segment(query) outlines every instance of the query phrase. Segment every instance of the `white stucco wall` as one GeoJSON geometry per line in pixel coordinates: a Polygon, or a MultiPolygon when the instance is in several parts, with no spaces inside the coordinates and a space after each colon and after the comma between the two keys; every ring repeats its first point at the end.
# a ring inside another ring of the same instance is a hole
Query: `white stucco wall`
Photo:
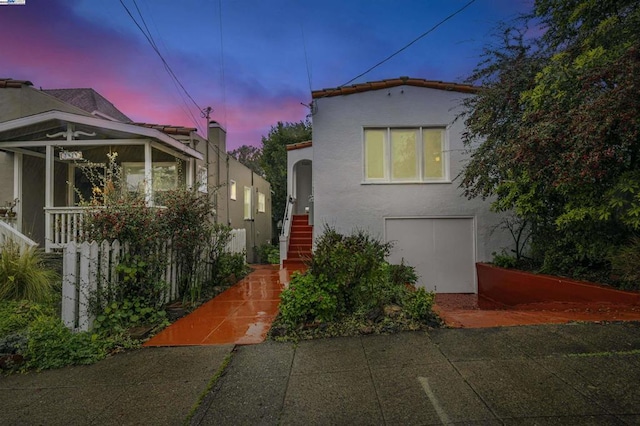
{"type": "Polygon", "coordinates": [[[492,252],[498,252],[511,245],[511,239],[505,232],[493,231],[500,220],[499,216],[489,211],[489,202],[478,199],[468,200],[463,196],[457,178],[466,159],[461,137],[464,127],[462,121],[454,122],[460,102],[467,94],[456,92],[409,86],[401,86],[388,89],[370,91],[348,95],[315,99],[316,108],[313,118],[313,176],[314,192],[315,236],[322,232],[324,222],[346,233],[356,228],[365,229],[380,238],[384,238],[384,218],[395,217],[447,217],[454,216],[475,218],[476,261],[486,261],[492,259],[492,252]],[[450,153],[449,170],[450,183],[376,184],[364,183],[363,162],[363,128],[372,126],[407,127],[430,126],[446,126],[450,153]]]}

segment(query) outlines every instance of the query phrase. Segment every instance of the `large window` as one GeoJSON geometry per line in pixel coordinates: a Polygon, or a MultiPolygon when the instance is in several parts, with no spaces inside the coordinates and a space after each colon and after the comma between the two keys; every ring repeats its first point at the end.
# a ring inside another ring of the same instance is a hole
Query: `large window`
{"type": "MultiPolygon", "coordinates": [[[[164,163],[153,163],[152,168],[152,185],[154,193],[160,191],[165,191],[178,188],[178,177],[179,179],[178,167],[176,163],[168,162],[164,163]]],[[[145,172],[144,163],[128,163],[126,162],[122,164],[126,184],[128,190],[134,192],[139,191],[144,192],[145,172]]]]}
{"type": "Polygon", "coordinates": [[[392,182],[430,182],[447,181],[446,129],[440,128],[418,127],[420,128],[368,128],[364,130],[364,181],[369,182],[387,183],[392,182]]]}
{"type": "Polygon", "coordinates": [[[265,213],[266,211],[266,198],[264,193],[258,192],[258,209],[257,209],[259,213],[265,213]]]}

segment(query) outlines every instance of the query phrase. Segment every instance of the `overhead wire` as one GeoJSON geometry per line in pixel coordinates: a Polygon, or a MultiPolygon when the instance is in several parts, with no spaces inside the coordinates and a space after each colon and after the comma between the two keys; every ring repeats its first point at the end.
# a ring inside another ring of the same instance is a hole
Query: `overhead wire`
{"type": "MultiPolygon", "coordinates": [[[[161,60],[170,76],[178,85],[199,111],[203,111],[203,110],[189,93],[161,53],[152,37],[151,33],[147,34],[126,5],[122,0],[118,0],[123,7],[136,26],[142,33],[161,60]]],[[[140,15],[143,22],[148,32],[148,28],[144,22],[144,20],[135,0],[133,2],[140,15]]],[[[200,128],[200,126],[190,110],[189,108],[188,111],[197,127],[200,128]]]]}
{"type": "Polygon", "coordinates": [[[337,87],[343,87],[349,84],[373,70],[399,54],[408,48],[412,45],[432,32],[440,26],[457,15],[463,11],[477,0],[471,0],[463,6],[440,21],[429,29],[407,44],[371,67],[345,83],[337,87]]]}

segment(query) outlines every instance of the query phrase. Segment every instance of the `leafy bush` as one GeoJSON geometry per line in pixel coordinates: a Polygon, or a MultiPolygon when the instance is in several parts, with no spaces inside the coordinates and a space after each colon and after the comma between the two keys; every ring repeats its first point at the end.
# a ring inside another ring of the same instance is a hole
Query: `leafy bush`
{"type": "Polygon", "coordinates": [[[26,329],[30,323],[40,316],[47,315],[54,316],[53,308],[49,306],[37,303],[26,301],[0,301],[0,337],[26,329]]]}
{"type": "Polygon", "coordinates": [[[640,290],[640,237],[634,237],[629,244],[621,248],[611,256],[611,260],[613,268],[613,272],[619,276],[623,284],[622,287],[626,289],[631,289],[640,290]]]}
{"type": "Polygon", "coordinates": [[[433,315],[432,309],[435,298],[435,293],[426,291],[424,288],[420,287],[414,292],[410,294],[404,306],[409,315],[415,319],[421,321],[425,321],[431,319],[433,315]]]}
{"type": "Polygon", "coordinates": [[[506,268],[515,268],[518,263],[516,257],[503,254],[499,254],[493,253],[493,264],[499,267],[506,268]]]}
{"type": "Polygon", "coordinates": [[[59,368],[69,365],[86,364],[91,364],[106,357],[114,341],[86,332],[74,333],[64,326],[60,319],[48,316],[40,316],[30,324],[27,335],[29,341],[22,355],[26,358],[24,368],[37,370],[59,368]]]}
{"type": "Polygon", "coordinates": [[[433,315],[431,310],[435,294],[423,290],[413,292],[409,285],[415,283],[418,278],[413,267],[405,264],[391,265],[385,260],[391,249],[391,244],[381,242],[361,231],[346,236],[340,234],[330,227],[326,227],[324,232],[317,241],[317,246],[306,273],[293,275],[289,287],[282,292],[279,319],[286,329],[293,330],[310,323],[323,323],[330,329],[336,328],[326,324],[342,321],[351,324],[361,321],[381,323],[375,326],[384,331],[394,330],[393,320],[386,315],[390,315],[402,319],[409,316],[418,321],[432,320],[433,315]],[[407,315],[397,313],[403,309],[407,310],[407,315]]]}
{"type": "Polygon", "coordinates": [[[219,284],[231,276],[234,276],[237,280],[243,277],[248,273],[249,269],[245,260],[245,253],[221,253],[214,264],[213,285],[219,284]]]}
{"type": "Polygon", "coordinates": [[[266,243],[259,247],[258,248],[258,254],[259,262],[263,264],[280,264],[280,251],[278,246],[273,245],[269,243],[266,243]]]}
{"type": "Polygon", "coordinates": [[[317,277],[321,275],[325,276],[328,281],[336,284],[339,288],[338,297],[338,312],[352,312],[357,305],[368,302],[376,291],[376,287],[382,284],[379,269],[385,262],[385,257],[389,254],[392,244],[382,242],[372,237],[362,230],[358,230],[347,236],[341,234],[326,224],[324,231],[316,242],[316,248],[309,265],[309,273],[317,277]]]}
{"type": "Polygon", "coordinates": [[[21,253],[20,246],[9,239],[2,247],[0,251],[0,300],[28,300],[38,302],[48,301],[52,295],[58,275],[55,271],[45,268],[40,255],[34,248],[25,249],[21,253]]]}
{"type": "Polygon", "coordinates": [[[338,308],[338,302],[337,298],[338,290],[338,286],[329,282],[325,277],[321,275],[317,277],[308,273],[303,274],[293,273],[289,286],[281,294],[280,314],[284,323],[292,327],[309,322],[319,321],[324,322],[333,320],[336,316],[338,308]]]}
{"type": "Polygon", "coordinates": [[[143,325],[159,325],[167,323],[167,313],[163,310],[159,310],[155,307],[147,305],[143,299],[125,299],[121,301],[114,301],[105,306],[102,310],[96,317],[94,324],[94,331],[103,334],[117,334],[123,332],[132,327],[143,325]]]}

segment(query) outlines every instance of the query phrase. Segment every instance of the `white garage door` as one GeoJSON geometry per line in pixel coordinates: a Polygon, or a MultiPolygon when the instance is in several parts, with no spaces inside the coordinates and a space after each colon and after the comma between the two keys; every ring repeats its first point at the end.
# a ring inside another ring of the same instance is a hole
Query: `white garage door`
{"type": "Polygon", "coordinates": [[[474,222],[472,218],[385,218],[385,240],[395,242],[389,259],[391,263],[399,263],[404,258],[405,263],[415,267],[419,278],[418,285],[439,293],[476,293],[475,276],[474,222]]]}

